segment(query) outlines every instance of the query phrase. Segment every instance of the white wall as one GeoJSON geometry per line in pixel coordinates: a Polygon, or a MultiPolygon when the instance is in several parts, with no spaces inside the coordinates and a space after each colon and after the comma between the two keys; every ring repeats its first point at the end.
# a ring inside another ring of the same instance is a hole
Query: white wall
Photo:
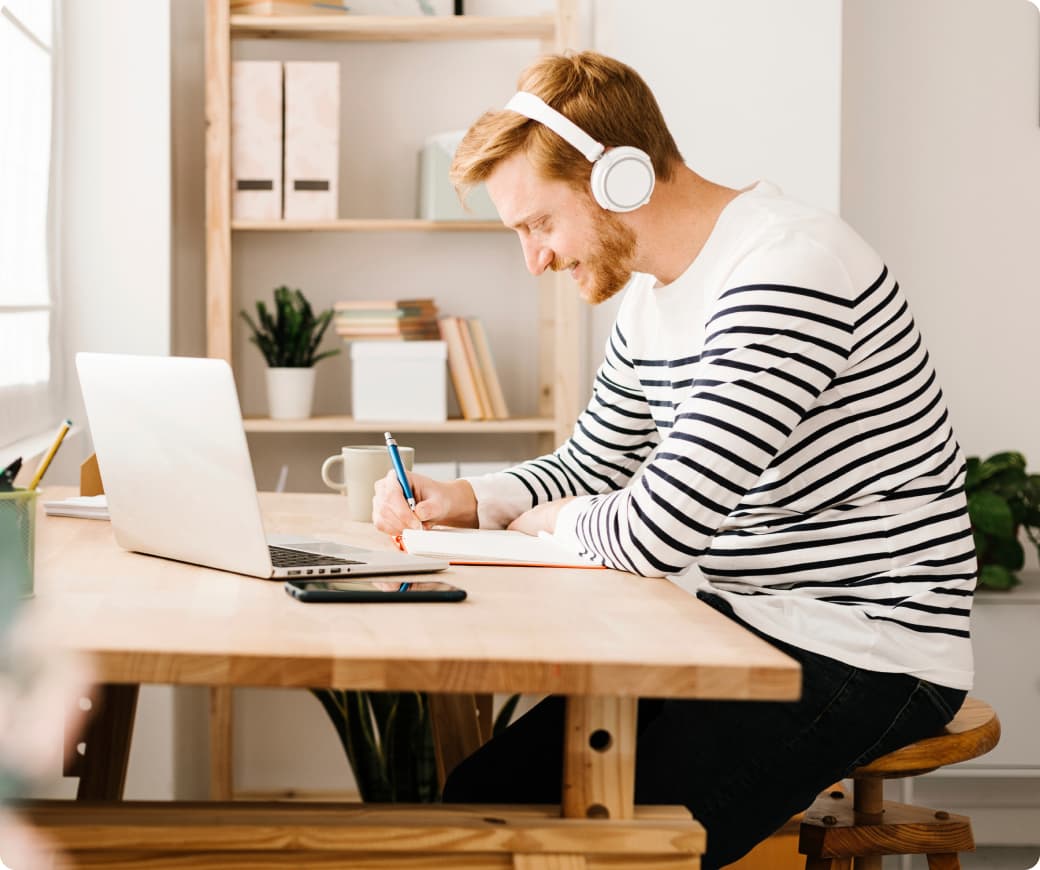
{"type": "Polygon", "coordinates": [[[1040,407],[1035,400],[1040,347],[1035,334],[1040,317],[1040,104],[1038,96],[1038,10],[1026,0],[914,0],[846,0],[846,112],[842,200],[845,214],[881,250],[909,294],[941,373],[959,437],[967,452],[1019,448],[1040,466],[1040,407]]]}
{"type": "Polygon", "coordinates": [[[1040,469],[1040,409],[1036,380],[1040,365],[1040,140],[1040,24],[1036,7],[1026,0],[846,0],[842,213],[879,250],[906,291],[936,365],[960,443],[969,456],[1016,448],[1025,454],[1033,471],[1040,469]]]}
{"type": "MultiPolygon", "coordinates": [[[[649,83],[687,163],[701,175],[727,186],[741,187],[766,178],[797,198],[837,211],[839,205],[841,110],[841,3],[830,0],[646,0],[596,0],[592,5],[593,48],[631,64],[649,83]]],[[[598,365],[619,299],[602,305],[593,313],[589,363],[598,365]]]]}
{"type": "MultiPolygon", "coordinates": [[[[62,147],[60,249],[64,344],[65,414],[81,425],[86,423],[75,371],[74,354],[81,350],[157,354],[170,353],[171,231],[170,208],[170,59],[169,0],[84,2],[73,0],[64,3],[61,23],[65,65],[62,74],[62,147]]],[[[50,484],[78,482],[77,465],[90,452],[89,439],[82,436],[67,441],[47,477],[50,484]]]]}
{"type": "MultiPolygon", "coordinates": [[[[65,66],[61,78],[63,112],[61,258],[67,414],[80,425],[86,422],[75,372],[74,355],[79,350],[160,354],[170,353],[171,231],[170,206],[170,0],[93,0],[68,0],[63,4],[62,27],[65,66]]],[[[172,727],[178,695],[169,687],[144,687],[127,781],[127,797],[172,798],[177,776],[172,727]]],[[[78,464],[90,450],[87,437],[67,440],[48,474],[48,483],[78,483],[78,464]]],[[[75,785],[66,781],[61,787],[67,791],[75,785]]]]}
{"type": "Polygon", "coordinates": [[[64,136],[63,281],[67,302],[66,334],[68,345],[74,349],[164,354],[170,351],[170,41],[168,0],[107,0],[99,3],[65,2],[64,33],[67,63],[64,78],[64,136]]]}

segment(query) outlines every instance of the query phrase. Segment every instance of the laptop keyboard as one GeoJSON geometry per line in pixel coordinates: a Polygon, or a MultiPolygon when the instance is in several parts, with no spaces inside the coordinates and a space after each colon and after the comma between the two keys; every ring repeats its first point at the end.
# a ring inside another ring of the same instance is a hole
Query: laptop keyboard
{"type": "Polygon", "coordinates": [[[278,568],[284,568],[300,566],[345,565],[358,564],[364,564],[363,562],[339,557],[317,554],[272,545],[268,545],[273,565],[278,568]]]}

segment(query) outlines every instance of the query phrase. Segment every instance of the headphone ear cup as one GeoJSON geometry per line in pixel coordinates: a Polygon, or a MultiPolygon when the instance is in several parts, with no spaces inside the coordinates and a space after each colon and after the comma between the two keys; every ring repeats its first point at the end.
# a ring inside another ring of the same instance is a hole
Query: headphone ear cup
{"type": "Polygon", "coordinates": [[[627,212],[635,210],[648,202],[655,184],[655,173],[649,156],[643,150],[630,146],[618,146],[606,151],[593,165],[590,183],[594,199],[604,209],[615,212],[627,212]]]}

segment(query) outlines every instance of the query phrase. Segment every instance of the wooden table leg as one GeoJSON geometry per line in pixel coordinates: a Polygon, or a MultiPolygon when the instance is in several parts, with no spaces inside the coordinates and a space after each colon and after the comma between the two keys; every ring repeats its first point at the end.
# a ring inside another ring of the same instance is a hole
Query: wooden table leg
{"type": "Polygon", "coordinates": [[[85,751],[76,766],[80,776],[77,792],[77,800],[118,800],[122,798],[128,764],[131,740],[139,688],[137,684],[103,684],[98,689],[84,733],[85,751]]]}
{"type": "Polygon", "coordinates": [[[210,800],[228,801],[233,797],[233,688],[226,686],[210,687],[209,723],[210,727],[210,800]]]}
{"type": "Polygon", "coordinates": [[[564,773],[562,799],[562,815],[567,818],[599,818],[619,820],[633,819],[634,804],[635,752],[638,699],[600,696],[572,696],[567,699],[565,723],[564,773]]]}
{"type": "MultiPolygon", "coordinates": [[[[427,695],[429,705],[437,772],[439,785],[442,789],[447,776],[460,762],[480,748],[485,741],[480,698],[473,694],[438,694],[427,695]]],[[[490,694],[483,696],[490,700],[490,694]]]]}
{"type": "MultiPolygon", "coordinates": [[[[637,699],[600,696],[569,696],[566,701],[562,796],[562,816],[573,819],[602,819],[605,825],[612,821],[634,819],[634,790],[637,699]]],[[[581,854],[539,852],[513,854],[513,870],[587,870],[587,859],[581,854]]],[[[683,866],[700,866],[694,858],[683,866]]]]}

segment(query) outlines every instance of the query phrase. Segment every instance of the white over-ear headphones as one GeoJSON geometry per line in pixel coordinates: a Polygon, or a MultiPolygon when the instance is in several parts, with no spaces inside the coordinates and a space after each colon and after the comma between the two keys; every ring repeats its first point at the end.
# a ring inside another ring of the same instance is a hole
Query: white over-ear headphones
{"type": "Polygon", "coordinates": [[[513,96],[505,107],[547,126],[584,155],[592,164],[591,185],[593,197],[602,208],[616,212],[627,212],[635,210],[649,201],[655,182],[655,175],[651,159],[643,150],[630,146],[618,146],[608,150],[562,114],[530,92],[520,91],[513,96]]]}

